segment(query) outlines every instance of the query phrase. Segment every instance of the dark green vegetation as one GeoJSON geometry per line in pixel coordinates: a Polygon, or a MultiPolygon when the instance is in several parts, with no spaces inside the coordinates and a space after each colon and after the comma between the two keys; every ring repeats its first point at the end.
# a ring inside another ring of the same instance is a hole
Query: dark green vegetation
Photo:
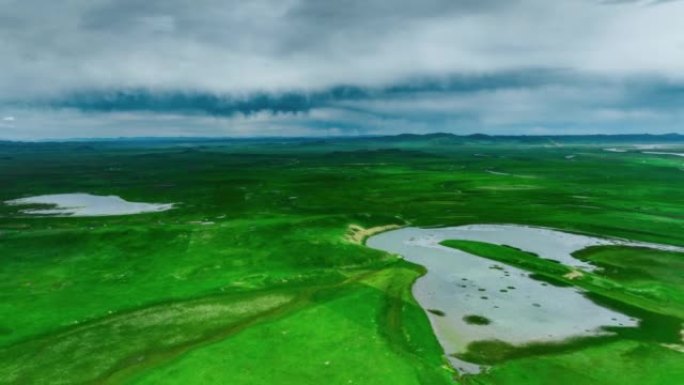
{"type": "MultiPolygon", "coordinates": [[[[521,223],[684,246],[684,158],[636,153],[607,153],[599,146],[553,140],[496,140],[488,137],[458,138],[439,136],[355,140],[130,142],[0,145],[0,201],[41,194],[79,192],[119,196],[130,201],[160,203],[179,202],[177,209],[155,214],[91,218],[32,218],[20,215],[17,207],[0,205],[0,383],[17,384],[127,383],[282,384],[446,384],[458,381],[488,384],[572,383],[577,384],[673,384],[684,381],[684,354],[664,345],[683,318],[680,254],[639,252],[632,250],[589,250],[578,256],[600,265],[603,271],[564,283],[590,285],[613,306],[626,306],[650,321],[649,331],[665,324],[666,335],[657,340],[626,331],[617,339],[584,342],[570,349],[537,349],[529,354],[504,354],[490,373],[454,380],[423,311],[410,296],[410,287],[422,269],[346,239],[349,224],[371,227],[391,224],[433,226],[479,223],[521,223]]],[[[497,248],[497,257],[561,283],[566,272],[559,264],[497,248]]]]}
{"type": "Polygon", "coordinates": [[[539,385],[551,383],[562,385],[588,384],[617,385],[631,384],[656,385],[679,384],[684,376],[684,368],[682,364],[682,353],[653,344],[646,344],[625,340],[607,344],[599,344],[570,352],[520,358],[495,367],[487,373],[467,380],[467,384],[512,384],[539,385]]]}
{"type": "Polygon", "coordinates": [[[483,316],[477,315],[468,315],[464,317],[464,321],[469,324],[478,325],[488,325],[492,322],[489,319],[483,316]]]}
{"type": "Polygon", "coordinates": [[[575,257],[591,262],[600,268],[601,275],[627,286],[635,293],[654,300],[669,307],[672,314],[684,319],[684,255],[679,253],[659,251],[642,248],[631,248],[616,246],[590,247],[575,253],[575,257]]]}

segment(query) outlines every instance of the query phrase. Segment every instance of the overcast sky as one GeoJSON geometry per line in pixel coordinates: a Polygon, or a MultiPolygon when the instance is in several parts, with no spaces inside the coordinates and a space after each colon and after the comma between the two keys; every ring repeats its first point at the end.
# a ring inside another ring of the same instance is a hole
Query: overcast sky
{"type": "Polygon", "coordinates": [[[443,132],[503,134],[684,133],[684,1],[516,0],[107,0],[0,0],[0,139],[26,139],[139,136],[263,136],[353,135],[443,132]]]}

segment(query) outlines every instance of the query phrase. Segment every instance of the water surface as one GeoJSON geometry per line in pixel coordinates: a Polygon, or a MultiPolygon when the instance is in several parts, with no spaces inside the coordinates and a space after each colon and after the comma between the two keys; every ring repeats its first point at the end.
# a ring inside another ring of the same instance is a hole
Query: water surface
{"type": "Polygon", "coordinates": [[[5,201],[5,203],[10,205],[25,206],[33,205],[48,206],[38,208],[34,207],[21,210],[22,213],[30,215],[47,216],[63,216],[78,217],[127,215],[165,211],[173,208],[174,204],[168,204],[132,202],[127,201],[117,196],[112,195],[106,196],[101,196],[84,193],[70,193],[64,194],[42,195],[5,201]]]}
{"type": "Polygon", "coordinates": [[[643,151],[641,152],[645,154],[664,155],[670,155],[675,156],[684,157],[684,153],[667,152],[653,151],[643,151]]]}
{"type": "MultiPolygon", "coordinates": [[[[440,245],[443,240],[467,240],[509,245],[579,269],[592,270],[594,266],[572,257],[571,253],[590,246],[615,244],[675,249],[675,247],[591,237],[548,229],[514,225],[472,225],[437,229],[406,228],[385,232],[367,239],[367,246],[403,256],[406,260],[425,266],[428,273],[416,282],[412,292],[422,308],[431,310],[428,315],[434,330],[446,354],[465,353],[470,342],[485,340],[500,340],[517,346],[534,342],[555,342],[572,338],[609,334],[603,327],[610,326],[637,327],[638,320],[598,305],[587,298],[580,289],[572,287],[556,287],[530,277],[529,273],[521,269],[440,245]],[[463,318],[473,315],[485,317],[492,322],[487,325],[468,324],[463,318]]],[[[449,356],[451,363],[463,372],[477,372],[480,367],[449,356]]]]}

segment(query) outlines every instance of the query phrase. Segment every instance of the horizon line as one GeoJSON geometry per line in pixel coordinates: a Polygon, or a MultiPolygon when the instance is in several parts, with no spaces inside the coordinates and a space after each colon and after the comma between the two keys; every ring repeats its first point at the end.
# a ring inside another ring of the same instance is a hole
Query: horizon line
{"type": "Polygon", "coordinates": [[[8,139],[0,138],[0,142],[21,143],[59,143],[82,142],[103,142],[157,140],[233,140],[237,141],[260,140],[303,140],[307,139],[314,140],[337,139],[359,139],[390,138],[404,136],[426,137],[431,136],[447,136],[463,138],[483,137],[496,138],[568,138],[591,137],[636,137],[640,136],[659,137],[684,137],[684,133],[675,132],[658,134],[645,133],[575,134],[487,134],[483,133],[463,134],[458,134],[443,132],[437,132],[418,134],[409,132],[396,134],[382,134],[354,135],[290,136],[129,136],[107,137],[75,137],[69,138],[15,139],[8,139]]]}

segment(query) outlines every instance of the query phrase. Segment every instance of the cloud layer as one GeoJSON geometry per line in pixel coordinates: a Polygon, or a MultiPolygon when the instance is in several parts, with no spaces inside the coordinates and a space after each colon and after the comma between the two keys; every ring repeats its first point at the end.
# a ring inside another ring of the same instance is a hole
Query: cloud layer
{"type": "Polygon", "coordinates": [[[0,121],[0,138],[143,135],[272,135],[384,133],[445,131],[460,132],[532,132],[552,130],[556,133],[633,131],[650,132],[681,131],[684,69],[684,1],[511,0],[507,1],[483,0],[347,0],[328,2],[313,0],[260,0],[246,1],[192,0],[67,0],[59,2],[40,0],[0,0],[0,114],[14,119],[0,121]]]}

